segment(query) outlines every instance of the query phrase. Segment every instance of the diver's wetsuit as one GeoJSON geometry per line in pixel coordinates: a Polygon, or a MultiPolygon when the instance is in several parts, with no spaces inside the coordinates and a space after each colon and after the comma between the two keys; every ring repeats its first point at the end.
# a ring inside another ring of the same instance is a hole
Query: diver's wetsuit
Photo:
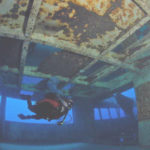
{"type": "Polygon", "coordinates": [[[31,104],[31,100],[28,99],[27,101],[28,103],[28,107],[32,112],[36,113],[36,115],[30,116],[26,116],[26,119],[34,118],[36,119],[38,119],[45,118],[43,119],[50,118],[48,119],[52,118],[53,118],[53,117],[59,110],[61,106],[60,102],[56,101],[57,100],[48,99],[44,99],[38,102],[36,103],[38,104],[33,105],[31,104]]]}
{"type": "Polygon", "coordinates": [[[29,96],[25,96],[25,99],[27,99],[28,107],[32,112],[37,113],[34,115],[29,115],[25,116],[22,114],[17,115],[22,119],[45,119],[49,120],[49,121],[53,119],[57,119],[65,115],[65,118],[69,110],[67,103],[67,101],[63,100],[64,101],[60,101],[56,99],[55,100],[48,97],[47,97],[42,100],[41,100],[34,105],[31,104],[31,97],[29,96]]]}

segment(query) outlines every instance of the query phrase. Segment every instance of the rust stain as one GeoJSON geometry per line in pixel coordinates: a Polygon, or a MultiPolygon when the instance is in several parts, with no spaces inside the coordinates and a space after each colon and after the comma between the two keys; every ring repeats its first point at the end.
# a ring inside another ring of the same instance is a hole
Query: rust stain
{"type": "MultiPolygon", "coordinates": [[[[97,15],[99,14],[89,8],[88,9],[84,7],[83,8],[83,4],[88,4],[88,7],[94,7],[94,3],[95,4],[95,8],[97,3],[103,2],[109,3],[116,2],[116,0],[106,1],[102,0],[98,0],[95,2],[87,0],[82,1],[72,0],[73,1],[66,0],[62,1],[58,0],[54,1],[44,0],[42,4],[38,18],[39,18],[36,27],[37,32],[41,32],[48,35],[53,36],[61,40],[65,40],[70,41],[78,45],[91,45],[91,47],[102,48],[100,47],[105,47],[111,42],[120,34],[121,30],[118,29],[112,21],[108,14],[106,13],[105,12],[105,16],[97,15]],[[91,40],[93,39],[94,41],[91,40]]],[[[117,5],[113,6],[114,7],[112,8],[117,7],[118,3],[117,5]]],[[[99,5],[97,5],[98,7],[99,9],[99,5]]]]}
{"type": "Polygon", "coordinates": [[[72,0],[73,3],[83,7],[87,9],[89,11],[91,11],[101,16],[103,16],[111,6],[112,1],[113,2],[116,2],[116,0],[81,0],[83,1],[79,0],[72,0]]]}
{"type": "Polygon", "coordinates": [[[141,9],[140,11],[140,7],[139,9],[137,5],[136,7],[136,3],[135,5],[131,0],[122,0],[122,2],[121,7],[119,7],[113,10],[109,15],[114,23],[116,23],[118,27],[123,28],[121,29],[126,29],[130,26],[134,24],[137,20],[142,18],[144,15],[144,11],[143,13],[141,9]]]}
{"type": "Polygon", "coordinates": [[[83,44],[89,47],[91,46],[88,46],[89,43],[92,45],[96,46],[95,47],[90,47],[92,48],[100,48],[98,49],[102,52],[106,47],[107,49],[108,43],[112,42],[118,37],[121,32],[121,30],[119,30],[116,26],[115,29],[111,31],[106,31],[106,34],[102,35],[100,35],[96,34],[96,38],[90,39],[89,38],[89,42],[87,42],[86,42],[83,44]]]}
{"type": "Polygon", "coordinates": [[[59,2],[59,0],[43,0],[43,2],[51,5],[55,5],[54,4],[59,2]]]}
{"type": "Polygon", "coordinates": [[[89,11],[91,11],[101,16],[103,16],[112,5],[111,3],[113,3],[117,1],[115,0],[62,0],[64,1],[58,0],[45,0],[42,2],[49,4],[49,5],[53,5],[61,7],[67,7],[67,5],[70,1],[71,2],[77,5],[81,6],[85,8],[89,11]]]}
{"type": "Polygon", "coordinates": [[[84,27],[87,28],[88,26],[88,24],[85,24],[84,27]]]}
{"type": "Polygon", "coordinates": [[[74,16],[76,12],[74,8],[70,14],[69,13],[69,18],[73,18],[73,16],[74,16]]]}
{"type": "MultiPolygon", "coordinates": [[[[7,26],[11,28],[12,29],[18,28],[22,27],[22,26],[24,22],[24,17],[26,13],[25,14],[27,7],[28,1],[26,0],[15,0],[12,6],[10,4],[9,8],[10,7],[6,14],[0,14],[0,21],[2,26],[7,26]]],[[[6,9],[5,7],[4,9],[6,9]]]]}

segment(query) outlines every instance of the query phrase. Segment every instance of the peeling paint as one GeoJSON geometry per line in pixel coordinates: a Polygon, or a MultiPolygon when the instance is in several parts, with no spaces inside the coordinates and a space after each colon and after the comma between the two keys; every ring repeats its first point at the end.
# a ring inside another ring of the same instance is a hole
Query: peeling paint
{"type": "Polygon", "coordinates": [[[120,35],[121,31],[122,30],[119,30],[116,26],[115,29],[111,31],[105,31],[107,32],[103,35],[102,36],[98,35],[97,34],[97,38],[93,39],[90,39],[89,42],[84,42],[84,45],[88,46],[90,44],[95,46],[92,48],[98,48],[101,52],[106,48],[108,48],[106,47],[110,45],[108,44],[116,40],[116,38],[120,35]]]}
{"type": "Polygon", "coordinates": [[[24,23],[24,21],[26,13],[28,2],[27,0],[18,0],[10,1],[6,0],[8,1],[2,1],[2,3],[0,3],[0,20],[1,26],[6,26],[12,29],[20,28],[21,29],[24,23]]]}
{"type": "MultiPolygon", "coordinates": [[[[113,41],[120,35],[121,30],[118,29],[107,14],[104,16],[99,14],[94,11],[96,9],[91,9],[88,7],[96,7],[96,1],[92,2],[93,6],[87,6],[83,4],[83,1],[79,4],[80,1],[69,1],[67,0],[62,2],[58,1],[43,1],[39,14],[38,18],[38,23],[36,27],[36,32],[41,32],[45,29],[44,35],[45,34],[49,34],[50,36],[54,36],[58,38],[59,39],[66,40],[79,45],[88,46],[100,49],[105,49],[102,47],[105,47],[113,41]]],[[[117,2],[115,1],[106,1],[100,0],[102,1],[98,1],[98,3],[102,3],[107,2],[105,3],[117,2]]],[[[85,3],[90,4],[91,1],[84,1],[85,3]]]]}
{"type": "Polygon", "coordinates": [[[98,0],[94,1],[88,0],[62,0],[64,1],[59,0],[53,1],[55,0],[44,0],[40,9],[37,22],[35,32],[42,33],[49,36],[53,36],[60,40],[65,40],[77,45],[98,49],[102,52],[109,46],[123,33],[122,29],[126,29],[134,24],[144,16],[144,12],[130,0],[98,0]]]}
{"type": "Polygon", "coordinates": [[[118,0],[106,0],[108,1],[104,0],[62,0],[64,1],[56,0],[44,0],[44,4],[45,3],[52,5],[53,5],[58,8],[59,6],[59,8],[62,7],[68,7],[68,3],[70,2],[82,7],[83,7],[89,11],[93,12],[101,16],[105,16],[104,15],[107,11],[112,5],[112,3],[114,3],[118,0]]]}
{"type": "Polygon", "coordinates": [[[81,6],[85,8],[89,11],[93,12],[101,16],[105,16],[104,15],[107,11],[112,5],[111,3],[114,2],[116,2],[116,0],[106,0],[108,1],[104,0],[73,0],[71,1],[77,5],[81,6]]]}
{"type": "Polygon", "coordinates": [[[127,29],[129,26],[133,25],[136,21],[140,19],[144,16],[144,12],[142,12],[142,10],[135,5],[137,4],[135,4],[130,0],[122,0],[122,4],[120,8],[119,7],[113,10],[109,15],[112,19],[114,23],[115,22],[119,28],[123,29],[127,29]]]}

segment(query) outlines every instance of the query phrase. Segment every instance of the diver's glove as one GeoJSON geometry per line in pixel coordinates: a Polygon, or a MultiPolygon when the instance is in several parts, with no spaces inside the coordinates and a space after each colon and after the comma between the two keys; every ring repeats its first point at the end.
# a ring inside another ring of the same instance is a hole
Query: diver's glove
{"type": "Polygon", "coordinates": [[[58,122],[57,121],[57,125],[63,125],[64,122],[62,121],[58,122]]]}
{"type": "Polygon", "coordinates": [[[22,114],[18,114],[18,117],[21,119],[26,119],[26,116],[22,114]]]}
{"type": "Polygon", "coordinates": [[[46,120],[51,121],[52,119],[47,117],[46,120]]]}

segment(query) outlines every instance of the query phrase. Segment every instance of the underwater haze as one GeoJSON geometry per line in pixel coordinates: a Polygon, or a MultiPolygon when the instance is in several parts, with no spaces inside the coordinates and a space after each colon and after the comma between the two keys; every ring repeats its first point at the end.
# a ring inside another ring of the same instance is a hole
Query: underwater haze
{"type": "MultiPolygon", "coordinates": [[[[4,98],[0,97],[1,109],[4,113],[0,115],[4,117],[4,121],[2,124],[1,139],[0,150],[17,150],[21,149],[36,150],[57,150],[61,149],[68,150],[77,150],[75,149],[84,150],[92,149],[97,150],[109,150],[107,149],[116,150],[142,150],[147,149],[139,147],[138,138],[138,131],[137,112],[135,90],[132,88],[128,90],[121,93],[126,98],[125,103],[120,103],[121,97],[119,100],[115,97],[115,93],[113,96],[93,104],[93,101],[89,100],[88,99],[85,103],[84,99],[77,99],[74,103],[73,107],[70,111],[63,125],[58,127],[56,119],[50,122],[44,119],[38,120],[33,119],[27,120],[21,120],[17,115],[20,113],[31,115],[34,113],[28,110],[26,100],[20,99],[19,98],[5,97],[5,103],[3,102],[4,98]],[[5,104],[5,109],[1,107],[5,104]]],[[[32,104],[36,104],[33,98],[32,100],[32,104]]]]}

